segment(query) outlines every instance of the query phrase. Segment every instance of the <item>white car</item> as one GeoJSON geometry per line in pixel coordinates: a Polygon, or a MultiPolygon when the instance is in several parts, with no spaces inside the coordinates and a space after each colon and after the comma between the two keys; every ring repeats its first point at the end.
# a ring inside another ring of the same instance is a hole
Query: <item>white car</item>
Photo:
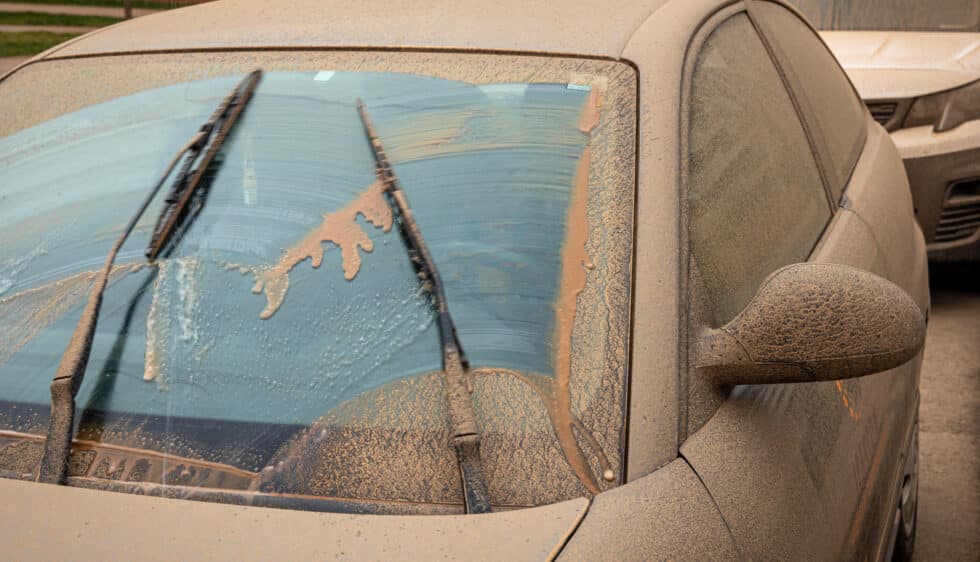
{"type": "Polygon", "coordinates": [[[876,120],[889,131],[905,163],[919,222],[926,238],[931,261],[974,261],[980,258],[980,3],[975,0],[942,0],[926,2],[906,0],[797,0],[797,7],[823,31],[823,38],[843,66],[876,120]]]}
{"type": "Polygon", "coordinates": [[[54,48],[0,78],[0,515],[4,560],[312,560],[335,559],[652,560],[911,560],[916,524],[919,385],[929,294],[926,253],[900,157],[816,33],[781,2],[716,0],[371,2],[235,0],[172,10],[111,26],[54,48]]]}

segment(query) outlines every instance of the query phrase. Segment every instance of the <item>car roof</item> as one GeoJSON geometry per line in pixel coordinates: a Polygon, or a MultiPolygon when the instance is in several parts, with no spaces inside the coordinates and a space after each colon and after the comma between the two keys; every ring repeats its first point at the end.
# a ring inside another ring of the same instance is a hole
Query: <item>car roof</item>
{"type": "Polygon", "coordinates": [[[613,3],[603,0],[566,0],[562,2],[534,2],[526,0],[386,0],[379,2],[340,0],[292,0],[286,3],[263,0],[224,0],[146,16],[104,28],[44,53],[43,59],[134,52],[246,48],[392,47],[559,53],[618,58],[634,32],[650,15],[670,0],[627,0],[613,3]]]}

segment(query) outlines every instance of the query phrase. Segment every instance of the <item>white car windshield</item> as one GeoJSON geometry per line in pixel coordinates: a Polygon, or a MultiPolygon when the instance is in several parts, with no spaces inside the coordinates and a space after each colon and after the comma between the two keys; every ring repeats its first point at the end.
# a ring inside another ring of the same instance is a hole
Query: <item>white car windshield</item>
{"type": "MultiPolygon", "coordinates": [[[[443,279],[452,313],[475,376],[474,402],[486,432],[486,460],[501,474],[530,470],[535,479],[498,486],[495,503],[536,506],[607,487],[603,472],[619,473],[628,332],[633,192],[634,72],[624,64],[549,59],[515,64],[528,78],[519,81],[473,57],[428,55],[431,68],[465,67],[468,72],[399,68],[397,55],[391,69],[363,69],[366,54],[332,54],[316,69],[274,59],[208,175],[200,214],[166,258],[148,266],[143,255],[163,197],[154,202],[120,253],[106,295],[85,382],[78,395],[77,438],[103,455],[103,444],[128,448],[132,466],[145,452],[219,464],[228,476],[223,483],[148,467],[129,480],[212,488],[360,499],[457,503],[459,491],[445,435],[448,426],[440,385],[441,352],[435,318],[376,180],[375,163],[354,103],[360,97],[368,106],[443,279]],[[411,454],[422,470],[396,478],[397,464],[411,454]]],[[[50,381],[83,306],[91,280],[123,224],[169,160],[242,76],[184,54],[185,68],[173,63],[165,83],[140,88],[138,77],[92,79],[121,60],[90,61],[90,74],[43,62],[0,84],[0,102],[5,108],[28,96],[34,72],[73,90],[58,115],[17,115],[0,141],[0,435],[10,441],[46,433],[50,381]]],[[[97,468],[75,469],[75,480],[93,477],[97,468]]]]}

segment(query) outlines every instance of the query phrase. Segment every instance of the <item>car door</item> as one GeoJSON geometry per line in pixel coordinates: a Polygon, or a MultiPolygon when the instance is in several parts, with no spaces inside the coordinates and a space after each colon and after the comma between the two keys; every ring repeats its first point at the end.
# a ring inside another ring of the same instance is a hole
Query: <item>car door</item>
{"type": "MultiPolygon", "coordinates": [[[[873,124],[840,68],[812,30],[792,12],[773,2],[745,2],[746,10],[709,20],[691,45],[682,106],[689,116],[682,158],[687,166],[682,187],[685,202],[687,331],[691,342],[702,329],[722,326],[742,310],[768,275],[786,264],[806,261],[844,264],[878,274],[904,287],[925,310],[928,303],[923,242],[913,220],[909,190],[898,155],[882,129],[873,124]]],[[[887,553],[903,459],[915,418],[920,356],[898,369],[856,379],[802,384],[745,385],[723,390],[707,382],[689,362],[680,379],[686,383],[687,406],[682,408],[680,451],[702,479],[724,515],[743,557],[758,559],[878,559],[887,553]]]]}

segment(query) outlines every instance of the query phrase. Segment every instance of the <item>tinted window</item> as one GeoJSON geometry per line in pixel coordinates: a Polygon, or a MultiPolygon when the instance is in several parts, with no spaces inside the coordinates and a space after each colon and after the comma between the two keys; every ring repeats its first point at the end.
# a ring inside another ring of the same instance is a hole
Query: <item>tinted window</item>
{"type": "Polygon", "coordinates": [[[839,199],[859,153],[865,130],[865,118],[864,107],[836,60],[816,34],[794,14],[772,3],[762,2],[755,4],[766,25],[767,31],[778,45],[786,60],[784,64],[800,86],[798,95],[807,101],[804,107],[812,117],[808,121],[829,160],[827,173],[835,200],[839,199]]]}
{"type": "Polygon", "coordinates": [[[829,206],[807,139],[790,100],[773,65],[747,17],[739,14],[719,26],[709,37],[697,58],[691,88],[689,146],[690,243],[693,256],[701,269],[704,292],[711,303],[715,325],[725,324],[747,304],[766,275],[783,265],[805,260],[830,216],[829,206]]]}

